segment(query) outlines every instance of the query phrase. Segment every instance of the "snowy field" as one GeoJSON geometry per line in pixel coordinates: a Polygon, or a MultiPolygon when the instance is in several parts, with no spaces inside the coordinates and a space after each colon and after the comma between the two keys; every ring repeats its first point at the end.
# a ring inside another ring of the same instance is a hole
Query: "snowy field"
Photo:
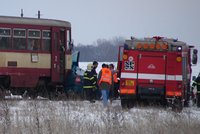
{"type": "Polygon", "coordinates": [[[94,103],[92,103],[85,101],[59,101],[37,100],[33,101],[29,100],[26,101],[23,100],[19,101],[2,101],[0,105],[0,133],[5,134],[158,134],[156,133],[163,134],[190,134],[199,134],[200,130],[200,109],[196,108],[197,107],[184,108],[182,112],[180,113],[173,112],[170,108],[165,108],[157,106],[144,106],[146,107],[137,106],[131,109],[127,110],[122,110],[120,105],[120,101],[116,100],[107,108],[103,107],[102,102],[98,101],[94,103]]]}
{"type": "MultiPolygon", "coordinates": [[[[200,134],[200,108],[196,108],[196,106],[191,106],[183,109],[183,111],[179,113],[171,111],[171,108],[164,108],[160,106],[137,106],[131,109],[122,109],[120,104],[120,100],[116,100],[106,108],[103,106],[101,101],[96,101],[95,103],[91,103],[87,101],[81,101],[77,100],[73,101],[60,101],[38,100],[5,100],[0,102],[0,133],[5,134],[158,134],[190,134],[200,134]]],[[[197,75],[199,71],[200,65],[193,67],[193,73],[197,75]]],[[[86,63],[80,63],[79,66],[85,70],[88,62],[86,63]]],[[[97,71],[98,73],[101,68],[101,64],[100,62],[97,71]]]]}

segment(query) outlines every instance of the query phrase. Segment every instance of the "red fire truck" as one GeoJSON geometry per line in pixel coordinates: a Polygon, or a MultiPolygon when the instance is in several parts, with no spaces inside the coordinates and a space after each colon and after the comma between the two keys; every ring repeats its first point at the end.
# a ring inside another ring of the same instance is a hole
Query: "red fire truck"
{"type": "Polygon", "coordinates": [[[186,103],[187,105],[190,95],[190,83],[192,70],[191,67],[192,65],[197,63],[197,51],[194,47],[187,44],[176,39],[172,39],[160,37],[156,36],[157,37],[140,39],[132,38],[130,40],[126,40],[124,45],[119,48],[118,62],[118,66],[120,82],[120,91],[121,103],[122,107],[126,107],[131,108],[136,101],[145,100],[151,101],[154,100],[158,100],[165,104],[169,104],[174,108],[182,108],[186,103]]]}

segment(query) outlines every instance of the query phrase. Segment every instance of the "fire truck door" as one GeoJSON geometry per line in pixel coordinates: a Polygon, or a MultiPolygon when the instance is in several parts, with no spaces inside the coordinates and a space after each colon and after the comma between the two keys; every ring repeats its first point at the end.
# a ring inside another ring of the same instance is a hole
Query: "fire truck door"
{"type": "Polygon", "coordinates": [[[140,54],[139,56],[139,60],[138,75],[138,82],[141,83],[152,83],[163,84],[165,83],[166,75],[166,56],[160,56],[144,55],[140,54]]]}

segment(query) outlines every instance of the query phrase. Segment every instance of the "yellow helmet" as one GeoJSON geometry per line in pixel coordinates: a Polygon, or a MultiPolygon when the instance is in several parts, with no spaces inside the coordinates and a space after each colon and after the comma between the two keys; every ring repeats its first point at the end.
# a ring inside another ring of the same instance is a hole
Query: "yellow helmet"
{"type": "Polygon", "coordinates": [[[93,66],[90,62],[87,66],[87,70],[90,71],[92,70],[93,66]]]}

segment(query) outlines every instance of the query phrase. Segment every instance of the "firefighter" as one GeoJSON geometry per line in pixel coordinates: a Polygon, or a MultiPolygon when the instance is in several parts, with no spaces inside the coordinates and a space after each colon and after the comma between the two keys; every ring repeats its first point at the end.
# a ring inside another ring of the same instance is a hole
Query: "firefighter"
{"type": "Polygon", "coordinates": [[[197,87],[197,92],[196,96],[197,100],[197,107],[200,107],[200,74],[199,72],[198,76],[194,81],[192,85],[192,88],[193,90],[196,85],[197,87]]]}
{"type": "Polygon", "coordinates": [[[102,68],[100,72],[99,71],[98,80],[99,88],[101,91],[103,99],[103,104],[104,106],[108,106],[108,100],[110,88],[112,88],[112,81],[113,77],[112,79],[112,74],[109,68],[108,69],[108,65],[104,64],[102,64],[102,68]]]}
{"type": "Polygon", "coordinates": [[[96,82],[96,84],[94,88],[95,89],[97,89],[93,92],[95,92],[95,99],[100,99],[101,93],[100,93],[98,89],[97,91],[98,87],[97,76],[96,68],[98,67],[98,62],[97,61],[93,61],[93,67],[91,73],[92,71],[92,75],[94,75],[94,78],[96,82]]]}
{"type": "Polygon", "coordinates": [[[95,76],[92,72],[93,65],[92,64],[88,64],[87,67],[87,69],[84,74],[83,79],[83,88],[85,92],[86,98],[88,100],[92,103],[95,103],[95,91],[94,93],[96,84],[95,76]]]}
{"type": "Polygon", "coordinates": [[[93,65],[92,72],[94,75],[96,82],[97,80],[97,74],[96,69],[98,66],[98,62],[97,61],[93,61],[93,65]]]}

